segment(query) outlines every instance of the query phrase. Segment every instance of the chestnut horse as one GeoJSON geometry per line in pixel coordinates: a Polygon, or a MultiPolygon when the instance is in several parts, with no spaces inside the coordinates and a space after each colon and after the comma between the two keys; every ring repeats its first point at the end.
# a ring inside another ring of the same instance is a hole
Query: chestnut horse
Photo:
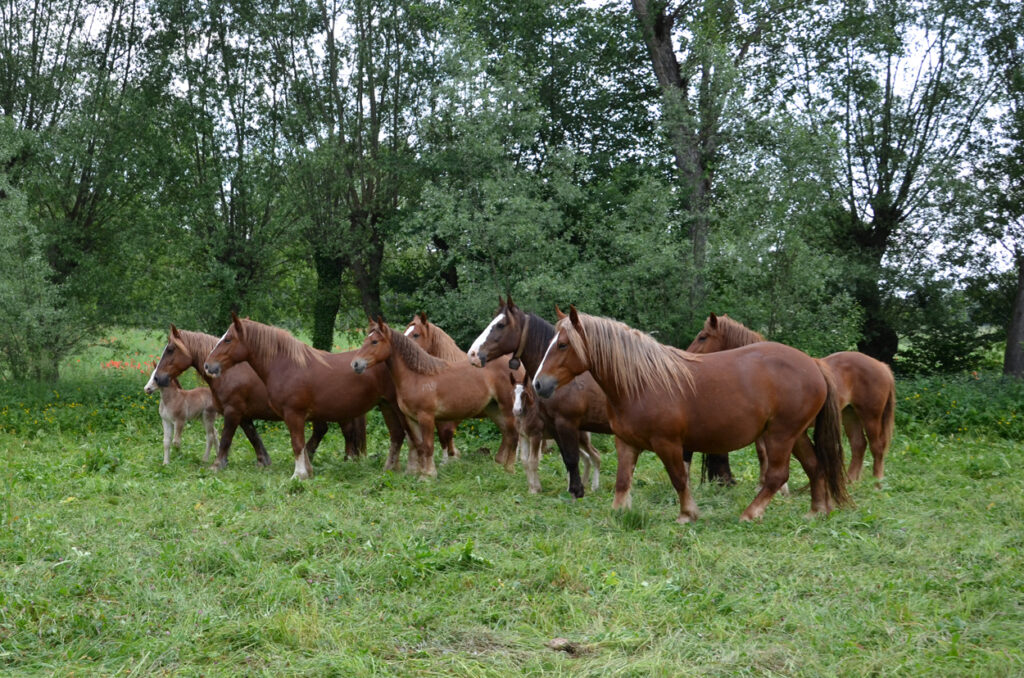
{"type": "MultiPolygon", "coordinates": [[[[404,334],[415,342],[429,354],[450,363],[465,361],[468,357],[461,350],[450,336],[428,320],[426,314],[421,312],[413,317],[412,321],[408,324],[404,334]]],[[[457,422],[436,422],[436,429],[440,445],[445,451],[446,459],[456,458],[460,457],[460,453],[455,444],[454,436],[457,422]]]]}
{"type": "Polygon", "coordinates": [[[518,437],[512,412],[512,393],[505,375],[475,368],[468,363],[448,363],[427,353],[405,335],[390,328],[380,317],[377,322],[371,321],[366,339],[351,361],[352,368],[358,375],[373,369],[386,369],[390,372],[396,390],[398,407],[405,414],[417,451],[410,450],[407,472],[435,477],[437,473],[433,458],[434,432],[435,422],[487,417],[494,421],[503,435],[496,461],[513,471],[518,437]]]}
{"type": "MultiPolygon", "coordinates": [[[[860,352],[841,351],[820,359],[831,368],[837,386],[844,430],[851,446],[851,458],[848,473],[850,480],[859,480],[868,444],[873,458],[873,474],[878,484],[884,477],[884,460],[891,443],[894,427],[895,382],[890,368],[883,363],[860,352]]],[[[687,349],[692,352],[705,353],[733,349],[753,343],[766,341],[763,336],[726,315],[718,316],[712,313],[705,322],[704,327],[687,349]]]]}
{"type": "Polygon", "coordinates": [[[540,397],[547,397],[588,369],[608,397],[609,420],[616,437],[618,467],[613,508],[628,508],[633,473],[640,451],[652,449],[662,461],[679,498],[681,524],[695,520],[699,514],[688,485],[689,465],[684,460],[684,449],[721,455],[746,446],[759,437],[764,441],[768,458],[765,484],[739,518],[745,521],[761,518],[770,499],[788,478],[790,456],[795,453],[810,481],[812,513],[828,513],[837,504],[847,503],[837,396],[828,368],[796,349],[777,343],[760,343],[731,351],[700,356],[658,343],[655,339],[618,321],[582,314],[572,307],[568,318],[562,313],[533,384],[540,397]],[[812,424],[815,429],[813,446],[805,433],[812,424]]]}
{"type": "MultiPolygon", "coordinates": [[[[530,493],[536,494],[542,491],[538,470],[541,455],[547,442],[552,439],[547,433],[547,429],[530,378],[525,375],[518,381],[515,372],[509,372],[510,381],[514,389],[514,397],[513,412],[519,437],[519,450],[526,474],[530,493]]],[[[591,477],[591,490],[596,491],[599,485],[600,453],[593,445],[588,432],[580,430],[579,435],[580,446],[579,451],[584,463],[583,477],[591,477]]]]}
{"type": "MultiPolygon", "coordinates": [[[[555,439],[569,476],[568,492],[578,498],[585,494],[579,470],[580,431],[612,434],[607,411],[607,398],[591,375],[583,374],[574,380],[570,388],[561,388],[551,397],[538,402],[541,417],[545,426],[544,435],[555,439]]],[[[468,354],[473,364],[485,366],[502,356],[511,355],[515,364],[521,363],[530,379],[534,378],[548,345],[555,334],[555,327],[536,314],[526,312],[514,304],[511,298],[506,301],[499,297],[499,308],[495,316],[474,342],[468,354]]]]}
{"type": "MultiPolygon", "coordinates": [[[[178,329],[172,322],[167,342],[154,372],[154,380],[158,386],[163,387],[191,367],[210,388],[215,408],[224,418],[217,458],[212,468],[218,470],[226,467],[230,448],[236,430],[240,426],[254,448],[259,466],[269,466],[271,461],[266,449],[253,423],[254,419],[280,421],[281,417],[271,406],[264,383],[248,363],[239,364],[216,379],[210,379],[203,369],[203,362],[219,339],[209,334],[178,329]]],[[[346,458],[365,454],[366,438],[364,417],[341,425],[346,441],[346,458]]],[[[313,434],[306,446],[311,459],[328,428],[327,422],[313,422],[313,434]]]]}
{"type": "Polygon", "coordinates": [[[247,319],[240,319],[232,312],[232,323],[204,361],[204,370],[214,381],[236,364],[247,361],[266,386],[270,404],[280,415],[289,430],[295,463],[292,479],[306,479],[314,473],[305,445],[305,422],[309,420],[346,422],[363,416],[376,405],[380,407],[390,433],[392,454],[396,454],[406,434],[399,418],[388,403],[394,403],[394,391],[385,369],[374,370],[368,375],[357,378],[350,367],[353,351],[335,354],[315,349],[296,339],[288,331],[247,319]]]}
{"type": "Polygon", "coordinates": [[[155,380],[155,368],[144,388],[144,392],[150,395],[159,389],[160,399],[158,410],[162,422],[163,432],[163,464],[168,466],[170,459],[170,449],[172,445],[180,450],[182,433],[187,421],[201,418],[206,432],[206,444],[203,462],[208,462],[211,449],[217,446],[217,436],[215,428],[215,421],[217,414],[210,389],[203,387],[184,390],[177,379],[171,379],[167,386],[160,387],[155,380]]]}

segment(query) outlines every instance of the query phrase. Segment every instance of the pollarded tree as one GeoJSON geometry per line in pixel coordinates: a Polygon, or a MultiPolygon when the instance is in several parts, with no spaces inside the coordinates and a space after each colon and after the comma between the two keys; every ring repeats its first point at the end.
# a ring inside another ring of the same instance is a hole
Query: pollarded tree
{"type": "Polygon", "coordinates": [[[949,179],[956,176],[965,165],[969,142],[977,131],[993,92],[993,80],[985,62],[982,41],[985,23],[983,5],[950,1],[930,2],[915,0],[848,0],[818,7],[817,17],[799,35],[799,64],[806,69],[804,89],[794,89],[793,103],[832,127],[841,138],[845,216],[839,218],[839,250],[850,253],[851,291],[865,314],[859,350],[891,363],[899,342],[887,304],[899,273],[888,266],[902,251],[912,256],[938,235],[927,228],[944,218],[937,206],[941,198],[949,206],[949,179]]]}

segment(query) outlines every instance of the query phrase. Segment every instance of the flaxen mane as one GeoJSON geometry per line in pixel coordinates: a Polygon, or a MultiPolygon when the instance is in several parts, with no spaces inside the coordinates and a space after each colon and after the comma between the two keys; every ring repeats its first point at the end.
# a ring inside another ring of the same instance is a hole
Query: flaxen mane
{"type": "Polygon", "coordinates": [[[578,354],[588,357],[591,369],[594,373],[609,375],[628,397],[636,397],[647,390],[658,390],[685,395],[684,386],[692,391],[694,387],[692,372],[687,362],[699,360],[695,355],[679,349],[661,344],[647,334],[615,320],[579,313],[578,316],[586,338],[585,343],[568,318],[561,319],[556,327],[565,329],[569,343],[578,354]]]}
{"type": "Polygon", "coordinates": [[[321,352],[294,338],[290,333],[283,329],[267,325],[248,319],[243,319],[244,335],[244,340],[248,346],[254,362],[269,365],[273,358],[282,355],[301,367],[307,367],[311,359],[326,366],[327,364],[321,352]]]}
{"type": "Polygon", "coordinates": [[[428,320],[424,323],[424,327],[429,337],[428,348],[425,350],[431,355],[437,357],[447,362],[462,362],[468,359],[467,354],[459,348],[454,339],[440,328],[428,320]]]}
{"type": "Polygon", "coordinates": [[[726,315],[717,316],[717,329],[710,328],[710,316],[705,323],[705,331],[717,334],[722,337],[724,348],[737,348],[751,344],[766,341],[763,335],[734,320],[726,315]]]}
{"type": "Polygon", "coordinates": [[[430,355],[417,344],[403,334],[389,327],[391,334],[391,351],[402,360],[408,368],[417,373],[428,376],[438,374],[448,367],[448,363],[442,359],[430,355]]]}
{"type": "MultiPolygon", "coordinates": [[[[200,361],[211,352],[218,340],[217,337],[203,333],[184,330],[178,330],[178,335],[171,338],[171,342],[178,343],[174,340],[180,341],[180,348],[184,349],[194,360],[198,358],[200,361]]],[[[198,371],[202,374],[202,369],[198,371]]]]}

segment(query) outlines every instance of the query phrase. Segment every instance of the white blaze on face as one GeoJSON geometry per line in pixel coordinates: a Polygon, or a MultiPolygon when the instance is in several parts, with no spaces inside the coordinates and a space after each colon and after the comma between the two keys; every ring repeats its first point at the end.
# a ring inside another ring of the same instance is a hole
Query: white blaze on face
{"type": "Polygon", "coordinates": [[[405,336],[409,337],[413,334],[415,327],[415,325],[409,325],[404,333],[405,336]]]}
{"type": "Polygon", "coordinates": [[[518,417],[523,415],[524,410],[523,401],[524,384],[515,384],[515,396],[513,408],[513,414],[518,417]]]}
{"type": "Polygon", "coordinates": [[[154,368],[149,380],[146,384],[144,388],[145,393],[150,394],[157,390],[158,387],[155,379],[156,375],[156,368],[154,368]]]}
{"type": "Polygon", "coordinates": [[[496,316],[479,336],[475,339],[468,352],[469,358],[477,357],[479,352],[492,330],[497,324],[505,319],[505,313],[501,313],[496,316]]]}
{"type": "Polygon", "coordinates": [[[552,349],[556,345],[558,340],[558,336],[557,332],[554,336],[545,352],[544,356],[535,374],[536,374],[534,383],[536,389],[536,377],[543,373],[544,367],[546,360],[552,349]]]}

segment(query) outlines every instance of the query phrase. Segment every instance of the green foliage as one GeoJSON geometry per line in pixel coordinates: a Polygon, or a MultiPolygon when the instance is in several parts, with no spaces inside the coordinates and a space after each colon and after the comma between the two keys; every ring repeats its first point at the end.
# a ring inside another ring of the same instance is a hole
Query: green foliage
{"type": "Polygon", "coordinates": [[[990,373],[974,373],[967,374],[921,377],[910,379],[900,379],[897,385],[897,427],[914,431],[926,430],[960,439],[970,436],[986,436],[1024,443],[1024,384],[1021,380],[990,373]]]}

